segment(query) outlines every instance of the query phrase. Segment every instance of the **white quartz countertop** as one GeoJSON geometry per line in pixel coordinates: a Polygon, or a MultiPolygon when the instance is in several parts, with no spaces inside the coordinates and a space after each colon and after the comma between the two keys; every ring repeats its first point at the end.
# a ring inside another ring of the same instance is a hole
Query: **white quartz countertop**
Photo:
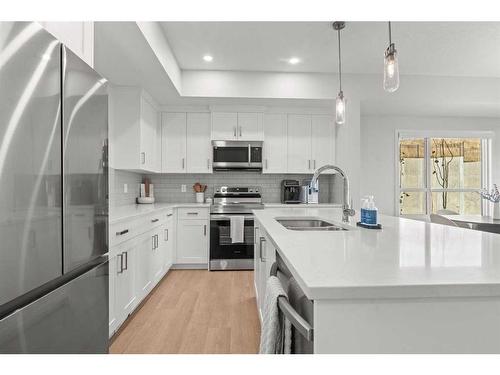
{"type": "Polygon", "coordinates": [[[453,221],[457,221],[469,223],[486,224],[495,224],[500,226],[500,220],[494,220],[491,216],[471,215],[443,215],[447,218],[453,221]]]}
{"type": "Polygon", "coordinates": [[[433,297],[500,296],[500,235],[389,216],[379,215],[383,230],[362,229],[354,226],[348,231],[295,231],[286,229],[276,221],[275,217],[313,216],[340,223],[341,209],[318,209],[290,210],[277,208],[254,211],[255,216],[271,239],[296,280],[310,299],[407,298],[433,297]]]}
{"type": "Polygon", "coordinates": [[[110,216],[109,220],[110,224],[135,217],[148,214],[158,210],[166,209],[170,209],[183,207],[191,208],[189,207],[202,207],[209,208],[211,204],[205,203],[155,203],[153,204],[136,204],[116,207],[110,208],[110,216]]]}
{"type": "MultiPolygon", "coordinates": [[[[152,204],[136,204],[114,207],[110,209],[109,223],[114,223],[135,217],[148,214],[158,210],[164,209],[184,207],[190,208],[191,207],[204,207],[209,208],[211,204],[207,203],[156,203],[152,204]]],[[[303,208],[307,207],[311,208],[326,207],[340,207],[340,205],[332,204],[293,204],[295,205],[276,203],[264,203],[265,208],[274,208],[278,207],[295,208],[303,208]]]]}
{"type": "Polygon", "coordinates": [[[340,204],[327,203],[309,204],[304,203],[296,204],[273,203],[264,203],[265,208],[305,208],[303,207],[312,208],[329,208],[342,207],[342,205],[340,204]]]}

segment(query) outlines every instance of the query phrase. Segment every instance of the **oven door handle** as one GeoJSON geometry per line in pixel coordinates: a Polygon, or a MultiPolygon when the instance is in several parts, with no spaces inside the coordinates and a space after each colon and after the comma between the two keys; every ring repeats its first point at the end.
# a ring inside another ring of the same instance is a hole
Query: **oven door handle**
{"type": "MultiPolygon", "coordinates": [[[[213,215],[213,213],[210,217],[211,222],[212,221],[216,221],[225,220],[229,221],[231,216],[225,215],[213,215]]],[[[252,215],[232,215],[235,216],[244,216],[244,220],[246,221],[250,220],[254,220],[254,216],[252,215]]]]}

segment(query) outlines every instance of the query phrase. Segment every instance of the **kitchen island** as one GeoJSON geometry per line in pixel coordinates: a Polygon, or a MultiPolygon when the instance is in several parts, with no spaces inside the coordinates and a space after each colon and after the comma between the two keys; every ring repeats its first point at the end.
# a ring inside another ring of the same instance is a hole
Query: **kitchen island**
{"type": "Polygon", "coordinates": [[[262,276],[267,279],[270,264],[277,254],[283,261],[307,297],[314,302],[314,353],[500,353],[500,235],[382,215],[380,219],[383,230],[368,230],[351,225],[340,231],[296,231],[285,228],[275,218],[308,217],[319,218],[342,226],[340,209],[306,208],[302,211],[277,208],[254,212],[260,240],[256,238],[256,247],[265,243],[265,250],[256,248],[256,253],[269,263],[263,276],[256,275],[257,298],[262,302],[262,276]]]}

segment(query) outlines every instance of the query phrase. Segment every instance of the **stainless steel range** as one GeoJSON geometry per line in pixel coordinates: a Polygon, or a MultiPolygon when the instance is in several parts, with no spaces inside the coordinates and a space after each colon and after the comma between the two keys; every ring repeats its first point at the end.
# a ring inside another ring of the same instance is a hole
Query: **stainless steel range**
{"type": "Polygon", "coordinates": [[[249,270],[254,268],[253,260],[254,246],[254,218],[252,212],[255,209],[263,209],[261,191],[260,187],[252,186],[241,187],[235,186],[217,186],[214,190],[214,201],[211,207],[210,242],[210,261],[209,266],[210,270],[249,270]],[[234,242],[231,236],[231,217],[240,216],[244,219],[243,233],[243,242],[234,242]]]}

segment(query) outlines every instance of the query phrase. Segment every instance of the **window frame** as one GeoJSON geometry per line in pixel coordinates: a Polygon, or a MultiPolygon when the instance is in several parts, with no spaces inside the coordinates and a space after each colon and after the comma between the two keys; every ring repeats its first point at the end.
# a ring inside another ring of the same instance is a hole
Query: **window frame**
{"type": "MultiPolygon", "coordinates": [[[[476,138],[481,139],[481,190],[490,186],[492,171],[491,172],[492,140],[495,134],[491,131],[450,131],[418,130],[405,130],[397,129],[395,132],[395,196],[395,215],[403,217],[420,217],[430,215],[432,203],[432,193],[445,191],[450,192],[477,192],[479,189],[467,188],[447,188],[431,188],[432,172],[430,151],[432,138],[476,138]],[[424,171],[425,175],[423,188],[401,188],[400,163],[400,141],[403,139],[411,139],[416,138],[424,139],[424,171]],[[400,197],[402,192],[420,192],[425,193],[426,201],[425,213],[421,214],[409,214],[405,215],[400,213],[400,197]]],[[[490,207],[485,200],[481,200],[481,215],[491,215],[490,207]]]]}

